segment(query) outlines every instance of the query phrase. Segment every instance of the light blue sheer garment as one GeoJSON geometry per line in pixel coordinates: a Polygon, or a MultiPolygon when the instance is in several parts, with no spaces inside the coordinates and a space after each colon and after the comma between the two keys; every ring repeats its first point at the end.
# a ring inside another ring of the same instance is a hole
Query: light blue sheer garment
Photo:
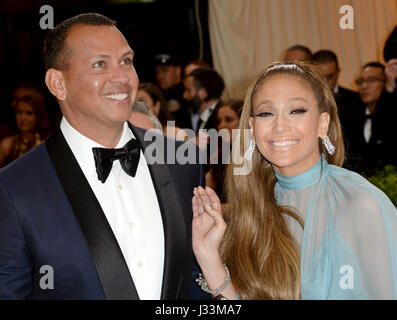
{"type": "Polygon", "coordinates": [[[275,187],[276,199],[280,205],[293,207],[305,221],[304,231],[294,219],[287,217],[290,229],[301,251],[301,291],[302,299],[397,299],[397,209],[384,193],[358,174],[327,163],[323,156],[319,160],[310,170],[295,176],[285,177],[275,173],[278,181],[275,187]]]}

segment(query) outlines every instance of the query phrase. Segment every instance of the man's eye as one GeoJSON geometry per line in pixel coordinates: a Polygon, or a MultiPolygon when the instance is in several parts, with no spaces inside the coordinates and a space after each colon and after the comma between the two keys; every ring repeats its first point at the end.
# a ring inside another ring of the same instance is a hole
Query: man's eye
{"type": "Polygon", "coordinates": [[[95,68],[103,68],[105,66],[105,62],[103,61],[99,61],[97,62],[92,66],[95,68]]]}
{"type": "Polygon", "coordinates": [[[127,58],[123,60],[122,61],[121,63],[125,65],[132,65],[132,59],[131,58],[127,58]]]}

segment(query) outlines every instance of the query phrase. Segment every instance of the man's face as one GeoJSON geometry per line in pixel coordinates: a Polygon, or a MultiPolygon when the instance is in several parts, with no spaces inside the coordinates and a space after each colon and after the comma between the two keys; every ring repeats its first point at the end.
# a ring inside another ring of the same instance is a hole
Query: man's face
{"type": "Polygon", "coordinates": [[[200,110],[202,103],[203,105],[203,100],[200,98],[199,93],[195,86],[193,76],[188,76],[188,77],[184,79],[184,84],[185,90],[183,96],[184,99],[186,99],[190,107],[196,112],[200,110]]]}
{"type": "Polygon", "coordinates": [[[310,60],[309,58],[304,51],[296,49],[292,49],[294,50],[288,50],[285,52],[284,61],[306,61],[310,60]]]}
{"type": "Polygon", "coordinates": [[[384,88],[385,84],[385,77],[384,73],[382,69],[378,67],[374,67],[370,66],[363,69],[360,76],[356,81],[361,99],[363,103],[367,105],[376,104],[380,97],[384,88]]]}
{"type": "Polygon", "coordinates": [[[92,128],[111,127],[117,126],[130,118],[132,106],[134,102],[138,86],[138,78],[133,65],[133,52],[125,39],[118,29],[113,26],[96,26],[78,25],[72,27],[66,39],[66,44],[72,51],[68,70],[62,72],[64,81],[66,97],[61,102],[61,106],[66,117],[73,123],[92,128]]]}
{"type": "Polygon", "coordinates": [[[181,68],[180,66],[170,65],[156,65],[155,69],[155,73],[156,79],[158,85],[161,90],[166,90],[178,84],[181,80],[181,68]]]}
{"type": "Polygon", "coordinates": [[[316,65],[321,73],[323,75],[327,82],[331,90],[334,90],[337,84],[338,77],[339,73],[339,71],[334,61],[330,62],[318,63],[316,65]]]}

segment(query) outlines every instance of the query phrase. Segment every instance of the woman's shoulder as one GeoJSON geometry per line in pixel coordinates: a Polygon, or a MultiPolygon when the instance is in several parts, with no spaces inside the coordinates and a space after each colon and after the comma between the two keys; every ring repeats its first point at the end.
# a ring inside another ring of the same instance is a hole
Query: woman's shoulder
{"type": "Polygon", "coordinates": [[[0,142],[0,148],[3,150],[7,150],[11,149],[13,144],[14,144],[17,137],[17,135],[11,135],[13,136],[8,136],[3,138],[0,142]]]}

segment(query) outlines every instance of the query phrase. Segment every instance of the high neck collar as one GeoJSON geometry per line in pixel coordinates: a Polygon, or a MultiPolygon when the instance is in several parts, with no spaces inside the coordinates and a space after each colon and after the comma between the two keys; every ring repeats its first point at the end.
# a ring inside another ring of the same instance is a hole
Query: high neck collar
{"type": "Polygon", "coordinates": [[[326,160],[324,155],[321,155],[318,160],[311,168],[304,172],[297,175],[291,176],[284,176],[276,172],[275,173],[278,183],[282,188],[287,189],[302,189],[310,186],[316,183],[327,174],[328,168],[328,164],[326,160]]]}

